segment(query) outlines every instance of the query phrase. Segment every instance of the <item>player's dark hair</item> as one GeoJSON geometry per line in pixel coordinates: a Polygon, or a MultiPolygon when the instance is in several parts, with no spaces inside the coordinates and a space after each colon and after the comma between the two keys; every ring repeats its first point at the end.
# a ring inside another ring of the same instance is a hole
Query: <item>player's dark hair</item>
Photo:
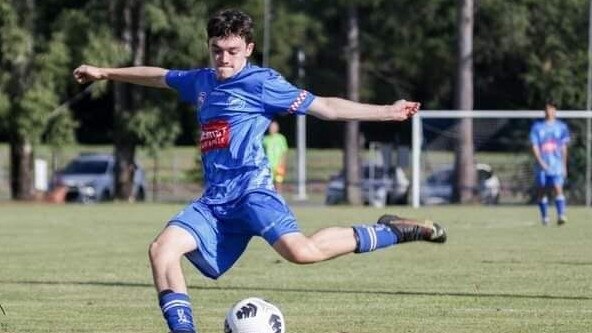
{"type": "Polygon", "coordinates": [[[214,37],[227,37],[234,35],[244,38],[247,44],[253,42],[253,21],[251,17],[242,11],[235,9],[223,9],[210,18],[207,25],[207,34],[208,40],[214,37]]]}
{"type": "Polygon", "coordinates": [[[545,105],[547,106],[551,106],[555,108],[557,108],[557,104],[555,100],[551,98],[550,98],[546,100],[546,104],[545,105]]]}

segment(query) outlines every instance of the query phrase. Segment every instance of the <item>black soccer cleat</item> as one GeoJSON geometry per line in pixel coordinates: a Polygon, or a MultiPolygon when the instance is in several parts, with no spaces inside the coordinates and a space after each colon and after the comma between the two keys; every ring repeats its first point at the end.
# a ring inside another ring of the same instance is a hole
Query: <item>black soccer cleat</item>
{"type": "Polygon", "coordinates": [[[403,218],[393,215],[384,215],[379,218],[377,223],[388,226],[398,237],[398,243],[423,240],[424,241],[439,243],[444,243],[447,239],[446,229],[442,226],[436,223],[429,221],[424,221],[422,222],[403,218]]]}

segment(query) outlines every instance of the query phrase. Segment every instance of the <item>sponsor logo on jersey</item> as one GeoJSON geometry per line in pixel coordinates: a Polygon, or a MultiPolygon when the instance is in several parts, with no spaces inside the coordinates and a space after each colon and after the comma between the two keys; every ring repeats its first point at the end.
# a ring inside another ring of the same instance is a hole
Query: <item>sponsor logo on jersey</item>
{"type": "Polygon", "coordinates": [[[541,151],[545,153],[555,152],[558,146],[556,141],[554,140],[548,140],[550,141],[543,142],[543,143],[541,146],[541,151]]]}
{"type": "Polygon", "coordinates": [[[229,123],[225,120],[216,120],[208,122],[202,125],[201,129],[200,146],[202,153],[204,153],[212,150],[228,148],[230,140],[230,128],[229,123]]]}

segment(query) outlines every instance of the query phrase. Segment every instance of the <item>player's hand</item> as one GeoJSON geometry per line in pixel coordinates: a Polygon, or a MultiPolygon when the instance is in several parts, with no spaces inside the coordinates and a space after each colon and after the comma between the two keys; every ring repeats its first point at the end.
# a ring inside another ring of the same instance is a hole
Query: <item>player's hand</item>
{"type": "Polygon", "coordinates": [[[419,111],[421,104],[418,102],[407,101],[403,99],[397,101],[393,104],[389,106],[390,110],[390,114],[395,121],[403,121],[408,119],[412,117],[419,111]]]}
{"type": "Polygon", "coordinates": [[[103,69],[98,67],[87,65],[82,65],[74,70],[73,74],[76,81],[81,84],[104,79],[106,78],[106,74],[104,73],[103,69]]]}

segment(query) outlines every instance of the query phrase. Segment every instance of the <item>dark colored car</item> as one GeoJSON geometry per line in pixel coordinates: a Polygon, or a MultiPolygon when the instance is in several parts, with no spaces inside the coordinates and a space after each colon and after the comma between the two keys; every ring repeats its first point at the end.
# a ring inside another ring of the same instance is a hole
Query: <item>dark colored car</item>
{"type": "MultiPolygon", "coordinates": [[[[52,187],[61,186],[66,186],[68,189],[66,196],[66,201],[87,203],[92,202],[112,200],[115,193],[115,159],[113,155],[107,154],[82,154],[69,162],[65,168],[56,173],[52,182],[52,187]]],[[[145,200],[146,186],[144,170],[136,163],[134,167],[134,172],[132,192],[133,198],[138,201],[145,200]]]]}

